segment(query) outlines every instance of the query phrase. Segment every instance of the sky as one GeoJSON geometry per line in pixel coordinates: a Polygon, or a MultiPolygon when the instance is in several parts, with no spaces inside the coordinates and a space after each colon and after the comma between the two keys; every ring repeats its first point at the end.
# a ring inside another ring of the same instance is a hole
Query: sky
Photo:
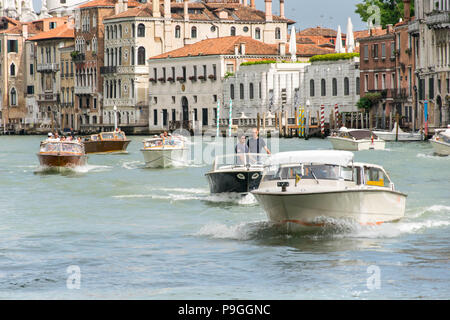
{"type": "MultiPolygon", "coordinates": [[[[341,25],[342,32],[345,32],[347,24],[348,17],[351,17],[354,28],[354,30],[362,30],[367,28],[367,26],[355,12],[356,4],[362,2],[362,0],[285,0],[285,13],[288,18],[297,22],[295,26],[297,30],[302,30],[310,27],[314,27],[318,26],[330,28],[337,30],[338,25],[341,25]]],[[[273,8],[274,14],[279,14],[279,0],[273,0],[273,8]]],[[[264,10],[264,0],[256,0],[257,9],[264,10]]],[[[39,11],[41,4],[41,0],[33,0],[35,9],[39,11]]]]}

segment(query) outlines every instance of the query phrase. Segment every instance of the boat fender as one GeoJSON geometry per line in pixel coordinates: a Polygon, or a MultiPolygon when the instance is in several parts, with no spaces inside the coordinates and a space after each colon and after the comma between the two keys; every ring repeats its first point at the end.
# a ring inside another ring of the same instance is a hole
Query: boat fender
{"type": "Polygon", "coordinates": [[[245,180],[245,178],[244,174],[240,173],[238,175],[237,173],[237,178],[243,180],[245,180]]]}
{"type": "Polygon", "coordinates": [[[252,179],[255,180],[259,177],[259,173],[255,173],[252,175],[252,179]]]}

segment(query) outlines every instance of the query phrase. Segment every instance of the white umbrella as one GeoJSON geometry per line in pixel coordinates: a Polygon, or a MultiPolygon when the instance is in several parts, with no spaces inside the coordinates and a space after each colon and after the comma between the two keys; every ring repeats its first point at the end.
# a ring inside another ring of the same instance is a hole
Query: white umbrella
{"type": "Polygon", "coordinates": [[[353,27],[352,22],[350,16],[348,19],[347,29],[346,44],[347,51],[348,53],[352,53],[353,52],[355,48],[355,44],[353,31],[353,27]]]}
{"type": "Polygon", "coordinates": [[[342,41],[341,28],[339,24],[338,28],[336,40],[335,49],[336,53],[344,53],[345,51],[345,50],[342,45],[342,41]]]}
{"type": "Polygon", "coordinates": [[[297,61],[297,51],[296,34],[294,25],[291,29],[291,33],[289,45],[289,52],[291,55],[291,60],[293,61],[297,61]]]}

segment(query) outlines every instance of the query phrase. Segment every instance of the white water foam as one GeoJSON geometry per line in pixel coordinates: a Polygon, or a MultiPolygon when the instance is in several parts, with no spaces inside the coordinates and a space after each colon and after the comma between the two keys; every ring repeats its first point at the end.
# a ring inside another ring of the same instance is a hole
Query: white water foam
{"type": "Polygon", "coordinates": [[[416,156],[416,157],[421,158],[435,160],[446,160],[450,159],[450,156],[441,156],[437,155],[432,152],[430,153],[426,153],[428,154],[422,153],[418,153],[416,156]]]}
{"type": "Polygon", "coordinates": [[[131,170],[142,168],[146,167],[145,166],[144,162],[138,161],[128,161],[130,162],[126,162],[122,163],[122,167],[126,169],[131,170]]]}

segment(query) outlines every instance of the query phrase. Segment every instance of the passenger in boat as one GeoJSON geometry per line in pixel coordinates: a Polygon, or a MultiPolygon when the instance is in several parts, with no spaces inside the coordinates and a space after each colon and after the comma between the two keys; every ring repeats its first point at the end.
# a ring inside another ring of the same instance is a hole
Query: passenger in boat
{"type": "Polygon", "coordinates": [[[237,155],[236,159],[237,163],[242,165],[246,163],[245,154],[249,153],[249,148],[246,143],[246,137],[247,136],[243,135],[239,138],[239,140],[235,148],[235,152],[237,155]]]}
{"type": "Polygon", "coordinates": [[[252,137],[247,141],[247,145],[249,149],[249,153],[264,153],[261,151],[265,150],[267,154],[271,154],[270,150],[267,148],[266,143],[264,139],[259,137],[259,132],[257,128],[253,128],[252,135],[252,137]]]}

